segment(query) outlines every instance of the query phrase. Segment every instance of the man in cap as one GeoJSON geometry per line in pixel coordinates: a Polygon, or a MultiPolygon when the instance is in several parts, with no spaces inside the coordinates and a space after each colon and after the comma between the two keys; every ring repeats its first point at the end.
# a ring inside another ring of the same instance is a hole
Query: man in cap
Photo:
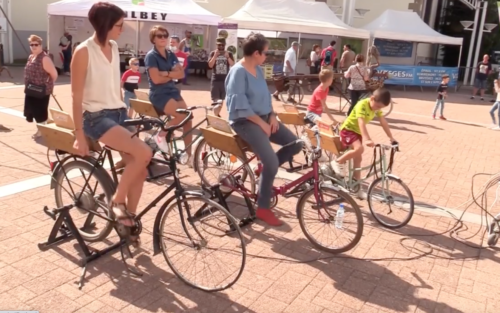
{"type": "Polygon", "coordinates": [[[225,80],[229,71],[230,67],[234,65],[234,57],[232,53],[226,51],[226,43],[225,38],[220,37],[216,39],[217,49],[210,53],[209,58],[208,67],[212,69],[211,84],[211,89],[210,87],[212,101],[224,100],[226,96],[225,85],[225,80]]]}

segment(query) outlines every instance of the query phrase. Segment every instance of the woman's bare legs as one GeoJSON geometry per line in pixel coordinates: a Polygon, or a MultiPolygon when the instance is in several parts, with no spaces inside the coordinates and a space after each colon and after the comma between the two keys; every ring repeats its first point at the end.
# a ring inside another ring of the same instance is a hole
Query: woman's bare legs
{"type": "MultiPolygon", "coordinates": [[[[177,101],[171,98],[167,103],[164,109],[164,113],[172,117],[172,119],[168,122],[167,126],[178,125],[181,123],[186,116],[185,114],[181,114],[176,112],[177,109],[186,109],[187,106],[184,100],[177,101]]],[[[192,121],[188,121],[183,127],[184,137],[184,142],[188,156],[191,157],[191,152],[192,134],[188,133],[192,128],[192,121]]]]}
{"type": "MultiPolygon", "coordinates": [[[[134,180],[128,193],[127,194],[127,210],[131,213],[136,214],[138,206],[143,189],[144,183],[147,177],[148,173],[145,168],[142,173],[134,180]]],[[[124,166],[126,166],[132,162],[133,160],[132,156],[122,153],[123,161],[124,166]]]]}
{"type": "MultiPolygon", "coordinates": [[[[112,201],[117,204],[125,204],[127,197],[132,196],[132,202],[129,209],[132,213],[136,211],[138,202],[142,191],[142,185],[144,183],[144,172],[152,157],[152,151],[146,144],[137,137],[131,138],[131,132],[120,126],[115,126],[102,136],[99,141],[112,148],[127,154],[127,163],[112,201]],[[138,184],[142,184],[139,189],[138,184]],[[137,191],[132,189],[137,187],[137,191]]],[[[130,221],[124,225],[132,226],[130,221]]]]}

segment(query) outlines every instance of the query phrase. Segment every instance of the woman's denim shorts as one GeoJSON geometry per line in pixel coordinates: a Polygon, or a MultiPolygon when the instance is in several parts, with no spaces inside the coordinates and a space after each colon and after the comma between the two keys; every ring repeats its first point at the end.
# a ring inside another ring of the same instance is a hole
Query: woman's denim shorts
{"type": "Polygon", "coordinates": [[[83,128],[85,135],[96,141],[98,140],[107,132],[112,128],[118,125],[123,125],[125,120],[129,117],[127,115],[127,111],[124,107],[119,109],[107,109],[95,112],[91,112],[85,111],[83,114],[83,128]]]}
{"type": "Polygon", "coordinates": [[[183,99],[180,94],[180,93],[179,89],[175,88],[166,92],[159,92],[153,93],[155,92],[150,92],[150,101],[153,105],[157,111],[162,112],[166,111],[165,110],[166,105],[172,98],[176,101],[182,101],[183,99]]]}

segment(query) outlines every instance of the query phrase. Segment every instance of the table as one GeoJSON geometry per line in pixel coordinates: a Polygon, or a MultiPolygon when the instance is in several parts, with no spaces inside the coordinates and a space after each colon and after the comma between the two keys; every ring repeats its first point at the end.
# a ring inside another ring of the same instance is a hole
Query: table
{"type": "Polygon", "coordinates": [[[189,69],[190,69],[194,70],[194,74],[196,75],[203,76],[207,77],[208,65],[208,61],[194,60],[190,60],[189,63],[189,69]]]}

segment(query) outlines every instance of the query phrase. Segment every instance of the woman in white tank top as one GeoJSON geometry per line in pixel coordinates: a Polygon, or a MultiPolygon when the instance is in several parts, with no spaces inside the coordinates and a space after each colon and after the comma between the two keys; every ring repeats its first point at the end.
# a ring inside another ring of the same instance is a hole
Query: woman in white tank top
{"type": "Polygon", "coordinates": [[[143,186],[147,173],[146,168],[152,157],[152,150],[136,136],[132,137],[132,133],[121,125],[127,118],[127,110],[121,94],[118,46],[116,42],[122,31],[125,13],[118,7],[110,3],[98,2],[91,7],[88,17],[95,31],[94,35],[79,45],[74,54],[71,66],[71,83],[73,99],[73,112],[76,140],[74,146],[82,155],[88,155],[89,151],[86,136],[99,141],[112,148],[123,153],[122,156],[126,166],[110,206],[120,223],[129,227],[134,226],[133,215],[137,209],[143,186]]]}

